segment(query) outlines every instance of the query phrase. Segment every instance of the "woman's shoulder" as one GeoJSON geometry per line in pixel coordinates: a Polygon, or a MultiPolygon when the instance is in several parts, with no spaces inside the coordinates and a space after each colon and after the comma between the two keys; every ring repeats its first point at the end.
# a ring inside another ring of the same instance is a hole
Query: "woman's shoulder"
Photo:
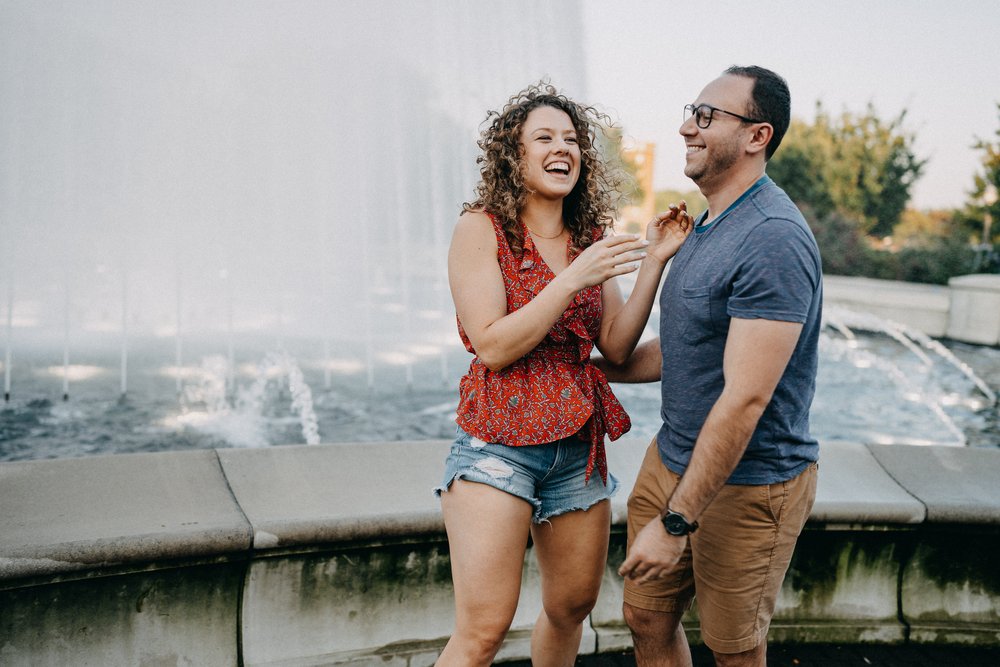
{"type": "Polygon", "coordinates": [[[459,218],[458,224],[468,226],[481,226],[492,227],[492,217],[483,209],[467,209],[462,212],[459,218]]]}
{"type": "Polygon", "coordinates": [[[458,220],[454,230],[454,241],[472,243],[478,246],[486,245],[488,247],[496,248],[496,233],[492,218],[482,209],[463,211],[458,220]]]}
{"type": "Polygon", "coordinates": [[[456,233],[479,235],[485,236],[486,235],[495,236],[496,230],[496,223],[494,218],[482,209],[475,209],[473,210],[465,210],[460,216],[456,225],[456,233]]]}

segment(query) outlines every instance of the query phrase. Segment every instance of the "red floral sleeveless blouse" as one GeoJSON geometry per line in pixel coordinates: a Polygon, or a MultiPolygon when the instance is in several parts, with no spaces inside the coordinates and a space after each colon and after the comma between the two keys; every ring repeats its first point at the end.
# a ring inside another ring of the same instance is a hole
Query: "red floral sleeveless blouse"
{"type": "MultiPolygon", "coordinates": [[[[607,467],[604,443],[605,433],[614,441],[631,428],[630,419],[612,391],[603,372],[590,362],[590,355],[600,331],[602,312],[602,287],[598,285],[580,291],[560,318],[536,348],[510,365],[496,372],[490,370],[475,356],[468,372],[460,381],[460,398],[456,421],[464,431],[486,442],[520,446],[548,443],[576,434],[591,445],[585,479],[589,480],[595,466],[606,485],[607,467]]],[[[527,230],[523,229],[524,247],[521,258],[514,257],[498,220],[489,214],[497,238],[498,258],[505,286],[508,314],[528,304],[555,276],[538,252],[527,230]]],[[[459,333],[467,351],[476,353],[459,321],[459,333]]]]}

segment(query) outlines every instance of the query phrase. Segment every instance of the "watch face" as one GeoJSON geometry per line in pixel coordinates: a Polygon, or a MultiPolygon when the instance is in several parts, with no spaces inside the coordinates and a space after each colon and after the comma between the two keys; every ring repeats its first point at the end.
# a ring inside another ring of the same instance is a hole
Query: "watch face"
{"type": "Polygon", "coordinates": [[[663,519],[663,523],[666,530],[670,535],[681,536],[686,535],[689,531],[687,523],[681,515],[674,513],[668,513],[663,519]]]}

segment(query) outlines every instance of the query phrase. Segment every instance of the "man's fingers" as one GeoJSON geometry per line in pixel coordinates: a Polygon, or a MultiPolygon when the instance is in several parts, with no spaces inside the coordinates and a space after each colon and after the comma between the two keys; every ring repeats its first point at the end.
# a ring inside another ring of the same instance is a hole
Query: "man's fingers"
{"type": "Polygon", "coordinates": [[[645,573],[636,583],[641,584],[645,584],[656,579],[658,579],[661,571],[660,569],[651,567],[645,573]]]}
{"type": "Polygon", "coordinates": [[[633,555],[629,557],[623,562],[618,571],[619,575],[624,577],[629,576],[632,570],[639,560],[633,555]]]}

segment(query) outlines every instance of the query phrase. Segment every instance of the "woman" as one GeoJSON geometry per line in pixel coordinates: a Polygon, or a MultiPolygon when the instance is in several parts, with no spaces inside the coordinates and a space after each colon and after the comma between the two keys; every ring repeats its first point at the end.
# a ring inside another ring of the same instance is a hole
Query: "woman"
{"type": "Polygon", "coordinates": [[[599,114],[566,98],[548,84],[537,84],[514,95],[500,112],[490,112],[480,143],[481,178],[475,203],[466,204],[454,232],[449,254],[449,277],[462,340],[475,357],[460,384],[459,433],[447,461],[443,486],[438,488],[448,535],[456,602],[456,629],[437,665],[490,665],[506,634],[517,608],[524,555],[530,531],[541,575],[543,607],[532,634],[533,665],[573,665],[581,637],[582,623],[596,602],[607,556],[611,496],[618,482],[606,472],[604,433],[616,440],[631,424],[600,371],[589,360],[594,344],[610,362],[622,363],[634,349],[647,320],[664,265],[682,243],[692,224],[682,204],[648,224],[646,241],[635,235],[605,236],[611,217],[616,180],[594,146],[599,114]],[[639,269],[636,284],[627,303],[622,297],[614,278],[639,269]]]}

